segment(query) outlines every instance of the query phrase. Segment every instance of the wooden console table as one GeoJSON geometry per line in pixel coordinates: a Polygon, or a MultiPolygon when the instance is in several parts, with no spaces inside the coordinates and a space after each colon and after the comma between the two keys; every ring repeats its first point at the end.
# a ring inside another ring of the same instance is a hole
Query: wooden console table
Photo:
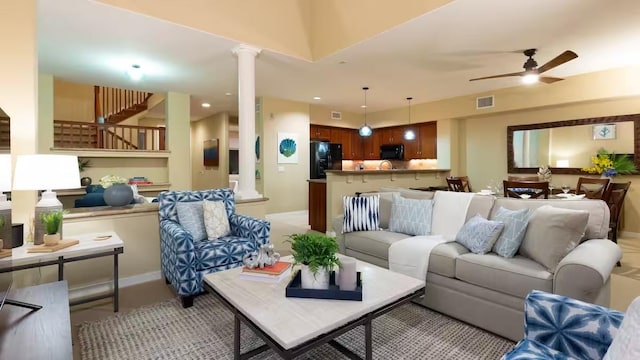
{"type": "Polygon", "coordinates": [[[71,360],[73,356],[67,281],[60,281],[30,287],[10,290],[8,298],[14,300],[42,305],[41,309],[35,311],[25,308],[5,304],[0,313],[0,359],[50,359],[71,360]]]}
{"type": "Polygon", "coordinates": [[[98,233],[86,234],[68,237],[71,239],[79,239],[79,244],[50,253],[31,253],[27,252],[28,248],[34,246],[32,244],[14,248],[10,257],[0,259],[0,273],[11,272],[21,270],[54,265],[58,265],[58,281],[64,280],[64,264],[71,262],[108,256],[113,256],[113,291],[105,294],[102,294],[72,302],[69,305],[75,305],[94,301],[106,298],[113,298],[113,304],[114,312],[118,312],[119,306],[118,263],[118,255],[123,253],[124,243],[115,232],[98,233]]]}

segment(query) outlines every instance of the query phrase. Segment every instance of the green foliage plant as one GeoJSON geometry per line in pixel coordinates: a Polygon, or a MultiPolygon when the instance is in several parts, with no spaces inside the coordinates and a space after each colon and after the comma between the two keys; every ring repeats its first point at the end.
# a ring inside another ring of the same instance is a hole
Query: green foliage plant
{"type": "Polygon", "coordinates": [[[82,172],[87,168],[91,167],[91,163],[90,159],[80,159],[79,157],[78,162],[78,166],[79,172],[82,172]]]}
{"type": "Polygon", "coordinates": [[[294,260],[294,264],[306,264],[314,275],[322,268],[330,270],[335,266],[339,266],[340,262],[336,254],[339,249],[338,245],[333,238],[317,233],[290,234],[287,241],[291,244],[292,253],[294,260]]]}
{"type": "Polygon", "coordinates": [[[45,232],[50,235],[58,233],[62,223],[64,214],[67,212],[63,210],[54,210],[47,212],[41,213],[40,218],[41,222],[45,225],[45,232]]]}

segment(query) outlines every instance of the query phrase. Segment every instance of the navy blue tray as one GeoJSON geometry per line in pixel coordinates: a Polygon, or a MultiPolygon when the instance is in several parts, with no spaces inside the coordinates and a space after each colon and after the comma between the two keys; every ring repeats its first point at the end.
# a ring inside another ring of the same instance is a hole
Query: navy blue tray
{"type": "Polygon", "coordinates": [[[301,273],[299,269],[286,287],[286,297],[310,298],[346,300],[362,301],[362,292],[361,273],[357,271],[357,283],[354,291],[341,290],[337,284],[336,286],[335,272],[331,272],[330,279],[329,289],[325,290],[321,289],[306,289],[301,287],[301,273]]]}

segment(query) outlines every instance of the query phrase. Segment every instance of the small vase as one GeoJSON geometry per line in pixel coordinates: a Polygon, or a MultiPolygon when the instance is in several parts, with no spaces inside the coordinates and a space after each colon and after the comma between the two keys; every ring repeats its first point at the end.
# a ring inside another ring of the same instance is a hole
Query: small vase
{"type": "Polygon", "coordinates": [[[329,271],[324,268],[319,269],[315,274],[309,269],[307,265],[303,265],[301,271],[301,287],[308,289],[320,289],[325,290],[329,288],[329,271]]]}
{"type": "Polygon", "coordinates": [[[81,186],[87,186],[91,184],[92,183],[92,179],[89,177],[82,177],[81,180],[81,186]]]}
{"type": "Polygon", "coordinates": [[[53,246],[57,245],[60,240],[60,234],[58,233],[54,234],[44,234],[43,237],[43,241],[45,246],[53,246]]]}
{"type": "Polygon", "coordinates": [[[106,204],[113,207],[119,207],[124,206],[130,203],[133,199],[133,191],[129,185],[120,183],[121,184],[114,184],[104,190],[104,194],[103,196],[106,204]]]}

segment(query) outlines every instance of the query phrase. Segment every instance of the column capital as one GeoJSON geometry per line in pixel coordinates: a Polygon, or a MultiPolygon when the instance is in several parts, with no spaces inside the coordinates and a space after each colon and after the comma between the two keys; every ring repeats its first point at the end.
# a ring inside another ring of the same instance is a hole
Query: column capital
{"type": "Polygon", "coordinates": [[[259,55],[262,50],[262,49],[249,45],[245,44],[241,44],[232,49],[232,53],[236,55],[240,53],[247,53],[251,54],[255,56],[259,55]]]}

